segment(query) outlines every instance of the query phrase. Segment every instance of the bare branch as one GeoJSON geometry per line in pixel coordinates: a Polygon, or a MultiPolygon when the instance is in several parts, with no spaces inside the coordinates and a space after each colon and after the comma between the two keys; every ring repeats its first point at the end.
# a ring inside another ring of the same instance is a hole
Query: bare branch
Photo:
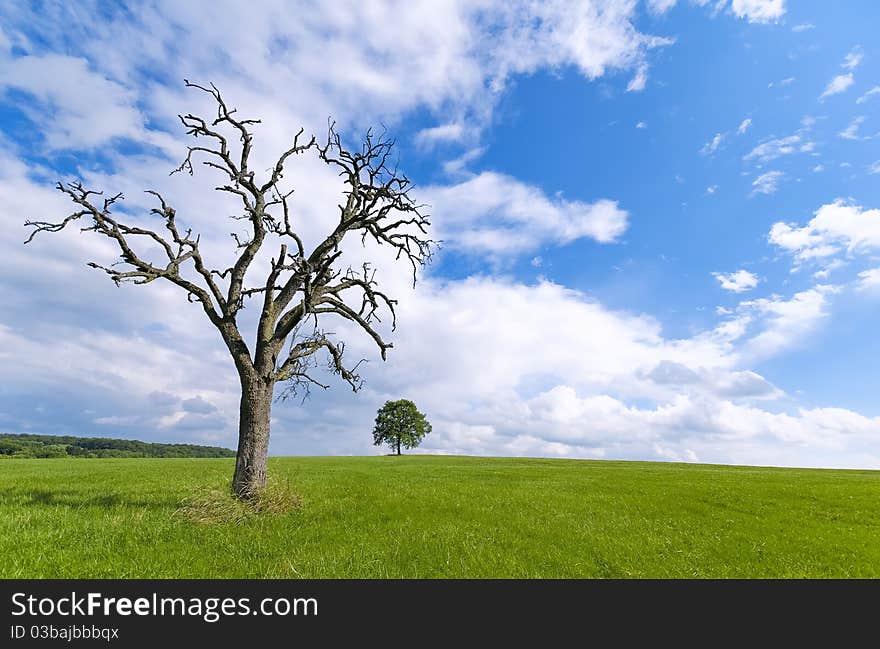
{"type": "Polygon", "coordinates": [[[357,373],[357,368],[365,361],[361,360],[351,368],[346,368],[343,359],[345,348],[344,343],[332,343],[327,336],[332,335],[315,328],[310,334],[303,336],[294,335],[287,358],[275,372],[275,381],[287,381],[289,385],[281,395],[282,400],[292,396],[303,390],[307,393],[312,384],[326,389],[328,386],[320,382],[312,375],[312,371],[318,367],[317,352],[326,349],[328,361],[325,368],[332,373],[338,375],[356,392],[363,386],[362,378],[357,373]]]}
{"type": "Polygon", "coordinates": [[[178,116],[187,134],[198,140],[187,148],[184,160],[172,173],[193,173],[197,162],[223,175],[215,190],[237,197],[242,211],[231,218],[245,221],[245,232],[230,233],[238,249],[235,261],[225,269],[211,269],[203,259],[199,236],[178,225],[177,213],[157,190],[146,190],[156,201],[147,218],[160,218],[164,228],[154,229],[141,221],[124,221],[113,214],[113,206],[124,197],[120,194],[107,198],[77,182],[56,185],[76,206],[76,210],[59,222],[32,220],[24,224],[32,229],[25,243],[31,243],[40,232],[59,232],[75,221],[83,222],[82,231],[95,232],[114,241],[119,251],[119,261],[105,265],[90,261],[89,266],[107,274],[115,283],[147,284],[161,278],[182,288],[190,301],[200,303],[208,318],[220,331],[240,371],[269,383],[282,380],[298,385],[327,387],[310,375],[318,355],[327,356],[327,368],[357,390],[362,382],[354,367],[349,369],[343,362],[344,343],[332,341],[318,326],[318,321],[332,314],[354,323],[375,341],[384,360],[393,343],[385,341],[376,326],[389,313],[392,332],[396,326],[396,301],[379,288],[374,269],[367,263],[359,269],[338,270],[344,238],[354,232],[364,246],[368,241],[390,247],[411,265],[414,283],[420,267],[429,262],[436,243],[427,236],[431,220],[411,195],[412,183],[398,168],[393,158],[395,142],[384,133],[367,132],[359,148],[348,150],[331,122],[324,145],[301,129],[258,183],[250,161],[254,138],[252,128],[261,121],[240,117],[213,84],[201,85],[185,80],[186,86],[210,95],[217,113],[209,118],[189,113],[178,116]],[[313,249],[307,250],[292,207],[293,190],[281,186],[291,160],[314,149],[318,158],[337,171],[345,186],[335,226],[313,249]],[[262,296],[256,345],[252,356],[235,321],[247,298],[262,296]],[[246,282],[254,262],[267,240],[277,238],[280,245],[264,280],[246,282]],[[311,333],[304,336],[297,333],[308,321],[313,323],[311,333]],[[287,356],[281,353],[290,340],[287,356]]]}

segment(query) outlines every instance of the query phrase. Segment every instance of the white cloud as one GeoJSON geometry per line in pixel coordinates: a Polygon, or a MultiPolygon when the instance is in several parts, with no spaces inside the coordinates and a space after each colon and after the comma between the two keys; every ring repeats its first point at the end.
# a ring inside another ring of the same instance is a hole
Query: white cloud
{"type": "Polygon", "coordinates": [[[719,188],[717,184],[709,186],[706,189],[706,193],[710,195],[714,195],[718,190],[719,188]]]}
{"type": "Polygon", "coordinates": [[[505,256],[532,251],[548,243],[564,244],[582,238],[591,238],[601,243],[615,242],[626,231],[628,215],[614,200],[602,199],[591,203],[548,196],[537,187],[522,183],[509,176],[492,172],[483,172],[456,185],[424,187],[420,193],[421,200],[429,204],[437,236],[449,245],[460,249],[505,256]]]}
{"type": "Polygon", "coordinates": [[[448,123],[432,127],[423,129],[418,132],[415,137],[416,143],[421,146],[429,147],[441,142],[454,142],[460,140],[466,131],[461,124],[455,123],[448,123]]]}
{"type": "Polygon", "coordinates": [[[486,151],[485,147],[474,147],[469,149],[459,156],[443,163],[443,169],[446,174],[455,176],[464,174],[467,165],[482,156],[486,151]]]}
{"type": "MultiPolygon", "coordinates": [[[[732,321],[689,337],[673,338],[650,316],[612,310],[584,293],[546,282],[528,285],[501,278],[438,279],[424,276],[412,292],[405,272],[385,276],[383,287],[400,300],[399,325],[388,364],[365,364],[366,390],[355,396],[337,386],[302,406],[290,402],[273,407],[273,453],[374,453],[367,431],[381,401],[407,394],[426,410],[435,426],[425,451],[582,457],[675,458],[704,461],[872,466],[878,462],[861,454],[878,422],[844,410],[771,411],[753,404],[772,402],[782,391],[743,364],[747,353],[770,353],[792,343],[792,335],[749,346],[764,330],[780,330],[796,309],[749,305],[732,321]]],[[[415,108],[444,118],[433,123],[479,128],[491,115],[496,98],[515,74],[571,64],[591,79],[613,70],[638,74],[651,48],[670,42],[640,33],[633,24],[635,2],[530,4],[396,3],[394,22],[383,3],[330,3],[320,12],[297,12],[286,2],[261,2],[261,12],[232,2],[214,4],[210,21],[190,2],[120,12],[96,31],[92,15],[61,4],[47,5],[31,17],[52,47],[88,58],[86,89],[99,88],[110,112],[96,139],[161,137],[144,127],[141,114],[166,127],[194,98],[142,77],[144,68],[176,85],[183,76],[216,82],[236,105],[265,119],[258,133],[260,143],[285,142],[301,123],[317,131],[331,114],[349,134],[364,125],[397,120],[415,108]]],[[[0,384],[27,391],[29,399],[4,401],[3,423],[29,427],[36,401],[64,414],[64,426],[88,429],[99,419],[120,434],[173,441],[208,440],[234,445],[239,390],[227,352],[195,306],[168,286],[114,288],[104,277],[82,268],[84,259],[112,259],[115,253],[99,241],[71,230],[23,248],[19,229],[0,230],[0,247],[8,270],[0,278],[0,384]]],[[[486,172],[453,185],[421,188],[416,197],[433,203],[439,238],[493,254],[511,254],[586,237],[611,242],[626,232],[627,214],[614,201],[570,201],[503,175],[486,172]]],[[[212,259],[229,253],[228,222],[215,220],[229,205],[199,191],[201,178],[166,177],[170,160],[115,157],[115,170],[87,176],[98,185],[125,190],[133,213],[146,205],[139,191],[155,181],[173,201],[181,218],[194,225],[212,259]]],[[[0,152],[0,195],[11,214],[40,217],[67,213],[68,205],[49,188],[43,170],[10,160],[0,152]]],[[[289,176],[297,188],[297,219],[311,235],[332,215],[338,182],[323,166],[305,163],[289,176]]],[[[59,149],[94,146],[89,141],[74,141],[64,118],[46,126],[59,149]]],[[[338,334],[349,341],[352,356],[375,359],[375,350],[340,324],[338,334]]],[[[449,169],[458,173],[481,151],[474,148],[449,169]]],[[[788,333],[806,337],[810,328],[789,326],[788,333]]]]}
{"type": "Polygon", "coordinates": [[[859,66],[864,57],[864,53],[858,45],[846,55],[844,61],[841,65],[844,69],[852,70],[859,66]]]}
{"type": "Polygon", "coordinates": [[[14,89],[27,93],[35,98],[35,104],[25,103],[18,106],[34,121],[39,123],[49,149],[89,149],[100,146],[114,138],[140,138],[145,120],[136,107],[137,94],[91,68],[85,59],[54,54],[41,56],[25,56],[0,61],[0,91],[14,89]]]}
{"type": "Polygon", "coordinates": [[[769,82],[768,88],[772,88],[775,85],[781,86],[783,87],[789,85],[795,81],[795,77],[788,77],[783,79],[778,82],[769,82]]]}
{"type": "MultiPolygon", "coordinates": [[[[571,65],[591,80],[613,71],[632,71],[645,79],[650,50],[671,44],[673,40],[642,33],[635,26],[636,2],[581,2],[573,9],[568,2],[480,2],[418,0],[401,5],[390,1],[334,3],[318,12],[279,0],[267,0],[257,11],[231,0],[219,0],[212,5],[212,19],[207,21],[188,3],[171,3],[108,15],[97,32],[90,14],[62,4],[39,9],[17,8],[17,23],[42,25],[40,43],[26,43],[33,56],[42,58],[37,50],[72,51],[68,67],[46,61],[40,66],[20,60],[2,75],[28,87],[36,94],[61,93],[75,107],[88,105],[87,114],[114,109],[96,130],[126,131],[138,113],[128,114],[130,106],[170,109],[170,114],[189,104],[177,87],[183,77],[214,81],[230,96],[239,97],[242,104],[260,106],[265,123],[271,123],[268,109],[316,132],[323,129],[330,114],[344,130],[397,121],[407,111],[419,106],[456,123],[467,123],[477,130],[487,124],[497,99],[512,76],[571,65]],[[253,48],[250,38],[258,33],[262,46],[253,48]],[[120,97],[118,85],[127,89],[120,97]]],[[[78,145],[62,138],[58,146],[78,145]]]]}
{"type": "Polygon", "coordinates": [[[817,280],[825,280],[829,278],[832,272],[845,266],[846,265],[841,259],[833,259],[831,260],[823,261],[823,267],[812,274],[813,278],[817,280]]]}
{"type": "Polygon", "coordinates": [[[627,92],[641,92],[646,86],[648,75],[648,68],[647,64],[641,64],[637,69],[636,74],[629,82],[626,89],[627,92]]]}
{"type": "Polygon", "coordinates": [[[700,149],[700,153],[704,155],[709,155],[713,154],[718,150],[726,136],[726,133],[718,133],[700,149]]]}
{"type": "Polygon", "coordinates": [[[792,32],[799,33],[811,30],[815,28],[815,25],[808,23],[800,23],[792,26],[792,32]]]}
{"type": "Polygon", "coordinates": [[[731,9],[736,16],[742,18],[747,18],[750,23],[766,23],[775,22],[786,13],[785,0],[732,0],[731,9]]]}
{"type": "Polygon", "coordinates": [[[744,342],[742,352],[744,358],[756,360],[773,356],[797,343],[815,330],[818,326],[829,314],[829,297],[839,291],[837,287],[826,285],[818,285],[812,288],[797,293],[789,299],[777,297],[758,299],[741,303],[737,310],[741,313],[751,313],[763,319],[763,328],[759,333],[744,342]]]}
{"type": "MultiPolygon", "coordinates": [[[[661,324],[649,317],[611,310],[585,294],[548,282],[527,285],[500,278],[474,277],[457,281],[424,278],[413,292],[402,278],[391,293],[400,298],[398,327],[388,363],[364,366],[368,389],[355,396],[335,385],[329,393],[316,393],[306,405],[276,404],[273,411],[273,453],[371,453],[368,431],[377,406],[404,393],[417,402],[435,426],[424,451],[480,454],[669,459],[671,453],[690,458],[688,451],[707,461],[865,466],[868,460],[851,455],[874,430],[872,421],[848,411],[802,411],[791,415],[766,411],[749,404],[777,399],[782,393],[759,374],[738,366],[738,358],[774,354],[807,335],[823,310],[807,297],[758,301],[740,307],[739,322],[681,340],[663,337],[661,324]]],[[[101,408],[97,415],[130,435],[169,440],[209,440],[234,446],[237,388],[227,355],[195,308],[174,292],[168,296],[152,287],[119,289],[80,268],[85,252],[75,250],[62,257],[55,291],[101,310],[60,331],[57,323],[73,321],[56,300],[41,310],[49,326],[24,329],[0,325],[0,381],[8,385],[42,381],[47,395],[64,385],[81,386],[84,404],[101,408]],[[104,314],[121,313],[127,320],[118,334],[105,335],[94,328],[104,314]],[[149,328],[159,313],[164,329],[149,328]],[[100,392],[100,407],[88,399],[100,392]],[[82,292],[94,282],[94,295],[82,292]]],[[[353,356],[374,357],[368,343],[339,328],[339,335],[349,340],[353,356]]],[[[39,205],[45,198],[24,191],[23,199],[39,205]]],[[[89,241],[74,235],[61,243],[89,241]]],[[[9,277],[0,289],[18,281],[9,277]]]]}
{"type": "Polygon", "coordinates": [[[817,173],[821,172],[825,169],[824,165],[820,164],[816,164],[811,170],[815,173],[817,173]]]}
{"type": "Polygon", "coordinates": [[[727,273],[713,272],[712,274],[720,283],[722,288],[729,291],[737,293],[745,292],[754,288],[758,285],[760,279],[757,275],[745,270],[741,269],[731,273],[727,273]]]}
{"type": "Polygon", "coordinates": [[[872,289],[880,286],[880,268],[872,268],[859,273],[859,288],[862,290],[872,289]]]}
{"type": "Polygon", "coordinates": [[[871,174],[880,174],[880,160],[878,160],[868,166],[868,173],[871,174]]]}
{"type": "Polygon", "coordinates": [[[778,171],[769,171],[758,176],[752,183],[752,195],[757,194],[771,194],[776,192],[779,184],[785,173],[778,171]]]}
{"type": "Polygon", "coordinates": [[[853,119],[844,131],[839,132],[839,137],[844,138],[842,139],[856,140],[860,139],[858,132],[861,125],[866,119],[864,116],[860,116],[853,119]]]}
{"type": "Polygon", "coordinates": [[[647,0],[648,7],[651,12],[660,16],[676,5],[677,0],[647,0]]]}
{"type": "Polygon", "coordinates": [[[746,133],[751,126],[753,122],[752,122],[751,118],[745,118],[737,128],[737,134],[741,135],[746,133]]]}
{"type": "Polygon", "coordinates": [[[647,123],[643,121],[640,121],[636,123],[635,128],[639,129],[643,129],[647,128],[647,123]]]}
{"type": "Polygon", "coordinates": [[[821,206],[815,213],[814,217],[803,228],[793,224],[778,222],[773,225],[768,236],[769,242],[791,253],[801,262],[812,259],[828,257],[845,251],[850,254],[880,249],[880,209],[864,209],[856,204],[840,200],[821,206]]]}
{"type": "Polygon", "coordinates": [[[880,93],[880,86],[875,86],[858,98],[856,101],[857,104],[862,104],[869,100],[872,97],[880,93]]]}
{"type": "Polygon", "coordinates": [[[820,101],[824,100],[826,98],[843,92],[853,85],[854,81],[854,77],[852,73],[848,73],[835,76],[829,83],[819,97],[820,101]]]}
{"type": "Polygon", "coordinates": [[[744,156],[744,160],[748,161],[753,160],[757,160],[761,162],[768,162],[783,156],[801,152],[807,152],[812,151],[815,145],[812,141],[804,141],[800,135],[792,135],[786,137],[773,139],[763,142],[754,147],[751,152],[744,156]]]}
{"type": "MultiPolygon", "coordinates": [[[[766,23],[775,22],[785,14],[786,10],[785,5],[787,0],[731,0],[691,0],[691,3],[700,6],[705,6],[714,1],[713,10],[713,16],[729,5],[731,13],[740,18],[745,18],[752,23],[766,23]]],[[[649,9],[654,14],[661,15],[677,4],[677,0],[647,0],[649,9]]]]}

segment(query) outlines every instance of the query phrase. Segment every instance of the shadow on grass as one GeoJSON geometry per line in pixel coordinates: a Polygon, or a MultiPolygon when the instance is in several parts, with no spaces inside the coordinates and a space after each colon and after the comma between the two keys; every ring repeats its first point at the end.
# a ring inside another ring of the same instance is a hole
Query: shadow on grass
{"type": "Polygon", "coordinates": [[[0,506],[49,507],[65,507],[72,508],[93,507],[152,508],[174,509],[179,504],[172,493],[167,496],[150,499],[134,497],[130,494],[112,492],[103,494],[98,494],[67,489],[52,489],[12,488],[0,493],[0,506]]]}

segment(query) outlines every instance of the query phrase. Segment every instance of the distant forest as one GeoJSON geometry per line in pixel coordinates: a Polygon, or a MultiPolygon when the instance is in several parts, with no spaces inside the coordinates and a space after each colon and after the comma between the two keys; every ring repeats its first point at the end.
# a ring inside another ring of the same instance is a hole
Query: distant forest
{"type": "Polygon", "coordinates": [[[204,458],[235,457],[235,452],[227,448],[186,444],[172,444],[150,443],[133,440],[28,434],[0,434],[0,458],[61,458],[65,457],[96,458],[122,457],[127,458],[204,458]]]}

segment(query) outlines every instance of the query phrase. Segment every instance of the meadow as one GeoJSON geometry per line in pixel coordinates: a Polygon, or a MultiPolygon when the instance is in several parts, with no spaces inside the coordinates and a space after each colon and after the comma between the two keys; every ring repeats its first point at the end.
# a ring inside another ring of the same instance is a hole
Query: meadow
{"type": "Polygon", "coordinates": [[[233,465],[230,459],[41,459],[0,461],[0,578],[823,578],[880,577],[880,472],[762,468],[688,464],[410,455],[401,457],[282,457],[269,459],[274,483],[297,494],[302,502],[291,511],[209,522],[194,520],[182,505],[208,492],[225,493],[233,465]]]}

